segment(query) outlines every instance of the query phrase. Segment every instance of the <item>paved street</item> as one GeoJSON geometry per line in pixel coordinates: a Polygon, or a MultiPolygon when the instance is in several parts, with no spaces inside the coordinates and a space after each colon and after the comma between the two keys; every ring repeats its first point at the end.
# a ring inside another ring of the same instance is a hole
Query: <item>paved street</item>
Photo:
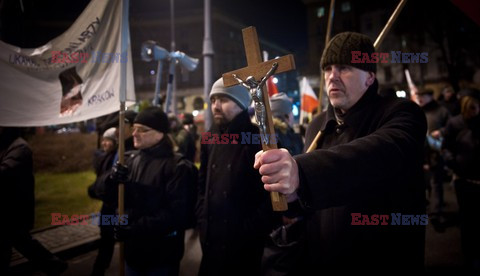
{"type": "MultiPolygon", "coordinates": [[[[192,237],[193,231],[189,230],[186,235],[185,242],[186,240],[186,251],[181,265],[180,276],[197,276],[198,267],[201,256],[200,244],[198,242],[198,234],[192,237]]],[[[69,269],[62,275],[80,276],[89,275],[98,251],[95,250],[76,257],[69,260],[69,269]]],[[[119,254],[118,256],[119,247],[117,243],[115,250],[112,263],[105,276],[117,276],[118,272],[119,254]]]]}
{"type": "MultiPolygon", "coordinates": [[[[445,195],[446,227],[442,233],[442,229],[435,230],[432,224],[428,224],[426,236],[425,275],[443,274],[449,272],[457,274],[459,273],[463,274],[462,266],[463,262],[460,245],[460,230],[458,224],[458,208],[453,187],[449,184],[445,184],[445,195]]],[[[98,227],[94,225],[78,226],[65,226],[54,228],[50,230],[37,233],[33,235],[55,253],[59,253],[63,258],[68,258],[69,268],[63,275],[69,275],[78,276],[89,275],[98,251],[91,248],[95,248],[95,240],[98,239],[98,227]],[[89,246],[78,247],[83,243],[87,243],[89,246]]],[[[198,270],[201,253],[200,246],[198,240],[198,235],[192,235],[193,231],[188,231],[185,239],[186,245],[185,254],[181,264],[180,276],[195,276],[198,270]]],[[[31,271],[23,265],[20,265],[26,261],[17,253],[13,258],[12,264],[17,265],[15,269],[17,275],[43,275],[42,273],[31,271]]],[[[118,246],[117,244],[112,263],[106,275],[118,275],[118,246]]]]}

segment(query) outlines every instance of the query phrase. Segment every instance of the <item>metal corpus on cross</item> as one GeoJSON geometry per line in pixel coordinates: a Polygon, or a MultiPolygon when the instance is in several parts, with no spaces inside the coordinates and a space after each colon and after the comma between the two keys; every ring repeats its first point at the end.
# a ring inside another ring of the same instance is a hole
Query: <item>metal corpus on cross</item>
{"type": "MultiPolygon", "coordinates": [[[[249,90],[255,103],[256,120],[259,125],[263,150],[277,149],[277,140],[271,138],[275,136],[272,114],[270,107],[268,94],[265,88],[266,79],[275,73],[281,73],[296,69],[293,56],[291,54],[275,59],[262,62],[262,57],[259,45],[257,33],[255,27],[252,26],[242,29],[245,50],[248,66],[243,68],[222,74],[225,87],[241,84],[249,90]]],[[[284,195],[277,192],[270,192],[273,210],[278,211],[284,211],[288,209],[287,201],[284,195]]]]}

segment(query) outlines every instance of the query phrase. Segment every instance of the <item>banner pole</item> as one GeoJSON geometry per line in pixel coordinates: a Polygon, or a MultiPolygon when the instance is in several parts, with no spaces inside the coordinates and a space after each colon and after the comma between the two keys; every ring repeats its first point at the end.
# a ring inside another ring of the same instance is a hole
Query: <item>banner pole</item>
{"type": "MultiPolygon", "coordinates": [[[[120,75],[120,99],[119,122],[119,147],[118,149],[119,163],[123,165],[125,161],[124,159],[124,155],[125,147],[124,149],[125,137],[124,131],[125,125],[125,113],[126,91],[127,69],[128,60],[122,63],[121,62],[120,75]]],[[[126,55],[128,58],[129,30],[129,26],[128,22],[129,14],[129,0],[122,0],[122,10],[121,33],[121,53],[126,55]]],[[[124,183],[120,183],[118,187],[118,208],[119,218],[122,219],[125,212],[124,203],[125,188],[124,183]]],[[[124,241],[119,243],[120,248],[119,255],[119,276],[125,276],[125,270],[124,241]]]]}
{"type": "MultiPolygon", "coordinates": [[[[325,47],[323,48],[326,48],[328,43],[330,39],[333,21],[334,15],[335,0],[331,0],[330,5],[328,21],[327,26],[325,41],[325,47]]],[[[325,81],[324,78],[324,74],[322,69],[320,66],[320,78],[319,91],[319,95],[318,99],[319,101],[317,114],[320,114],[323,110],[323,98],[325,81]]]]}
{"type": "Polygon", "coordinates": [[[405,0],[401,0],[392,14],[387,23],[384,27],[381,32],[378,36],[374,43],[374,48],[377,50],[385,37],[389,32],[393,24],[402,10],[405,5],[407,1],[405,0]]]}

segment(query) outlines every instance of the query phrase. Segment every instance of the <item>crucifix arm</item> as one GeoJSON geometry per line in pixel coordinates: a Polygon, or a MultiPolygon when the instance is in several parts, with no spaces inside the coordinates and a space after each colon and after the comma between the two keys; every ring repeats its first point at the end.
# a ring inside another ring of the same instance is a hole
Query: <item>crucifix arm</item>
{"type": "Polygon", "coordinates": [[[246,88],[250,90],[251,89],[253,88],[241,79],[235,74],[232,74],[232,77],[237,80],[239,84],[240,84],[246,88]]]}
{"type": "Polygon", "coordinates": [[[278,67],[278,63],[276,62],[272,64],[272,66],[265,76],[262,78],[258,86],[261,87],[263,86],[270,76],[271,77],[273,75],[278,67]]]}

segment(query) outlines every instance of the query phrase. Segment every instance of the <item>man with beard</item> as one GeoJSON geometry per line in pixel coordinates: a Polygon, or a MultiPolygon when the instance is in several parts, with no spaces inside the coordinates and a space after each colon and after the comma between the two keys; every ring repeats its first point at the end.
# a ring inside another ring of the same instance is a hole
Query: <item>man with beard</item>
{"type": "Polygon", "coordinates": [[[251,123],[247,110],[251,100],[250,95],[246,89],[240,86],[225,88],[221,78],[214,83],[210,93],[211,107],[215,123],[209,131],[210,136],[222,135],[230,139],[220,141],[212,139],[213,144],[208,143],[206,139],[202,139],[201,152],[201,165],[199,175],[199,190],[197,208],[197,220],[203,254],[199,275],[259,275],[264,244],[271,227],[272,211],[268,193],[262,189],[260,174],[253,167],[255,153],[262,149],[260,143],[251,143],[253,139],[246,139],[259,133],[258,127],[251,123]]]}
{"type": "Polygon", "coordinates": [[[323,53],[321,63],[329,98],[329,109],[316,117],[307,129],[305,147],[309,147],[320,130],[322,135],[313,151],[292,157],[285,149],[276,149],[257,153],[255,166],[263,176],[264,188],[269,191],[276,191],[287,195],[287,199],[292,202],[298,198],[307,212],[303,261],[300,271],[290,271],[296,275],[341,274],[347,272],[357,272],[362,267],[373,265],[376,271],[423,271],[425,225],[427,221],[425,213],[425,195],[422,172],[422,152],[426,130],[426,119],[420,108],[411,101],[392,97],[382,98],[377,94],[376,63],[352,63],[352,51],[359,51],[370,57],[375,51],[373,44],[367,36],[358,33],[346,32],[337,35],[330,40],[323,53]],[[382,214],[384,221],[378,221],[382,214]]]}

